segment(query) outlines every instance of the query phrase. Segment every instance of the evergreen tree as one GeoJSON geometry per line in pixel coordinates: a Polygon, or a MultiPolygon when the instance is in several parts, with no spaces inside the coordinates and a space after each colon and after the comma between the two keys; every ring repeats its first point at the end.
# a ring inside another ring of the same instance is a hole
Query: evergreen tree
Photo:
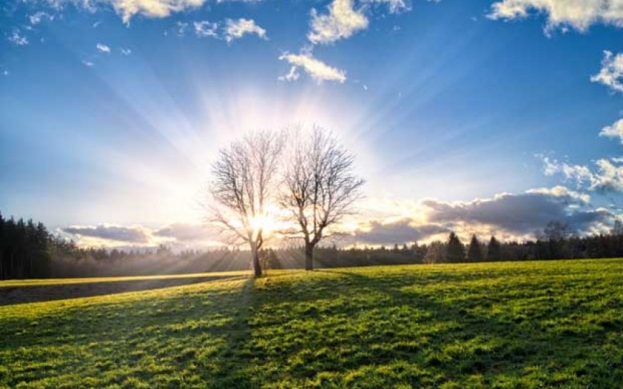
{"type": "Polygon", "coordinates": [[[446,253],[447,262],[452,263],[457,263],[464,262],[466,257],[465,252],[465,248],[458,237],[454,232],[451,232],[449,236],[446,253]]]}
{"type": "Polygon", "coordinates": [[[487,261],[500,261],[501,259],[501,246],[500,244],[494,236],[492,236],[487,247],[487,261]]]}
{"type": "Polygon", "coordinates": [[[1,213],[0,214],[0,280],[6,279],[5,272],[5,258],[4,254],[5,248],[5,233],[6,235],[5,221],[1,213]]]}
{"type": "Polygon", "coordinates": [[[480,243],[477,238],[476,235],[473,235],[470,242],[468,250],[467,257],[469,262],[481,262],[483,259],[483,257],[480,243]]]}
{"type": "Polygon", "coordinates": [[[424,253],[422,261],[428,264],[440,263],[444,262],[445,245],[442,242],[436,241],[431,243],[427,246],[423,246],[423,253],[424,253]]]}

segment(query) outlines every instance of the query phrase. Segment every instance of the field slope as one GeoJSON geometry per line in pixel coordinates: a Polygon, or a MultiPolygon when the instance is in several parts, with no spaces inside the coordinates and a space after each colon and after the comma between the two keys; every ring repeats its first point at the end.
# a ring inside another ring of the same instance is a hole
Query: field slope
{"type": "Polygon", "coordinates": [[[383,267],[302,272],[273,272],[269,277],[257,280],[234,278],[155,290],[55,301],[0,306],[0,387],[65,388],[161,388],[202,387],[210,388],[301,387],[405,388],[410,387],[452,388],[483,387],[516,388],[520,387],[617,388],[623,380],[623,260],[599,260],[455,265],[383,267]]]}

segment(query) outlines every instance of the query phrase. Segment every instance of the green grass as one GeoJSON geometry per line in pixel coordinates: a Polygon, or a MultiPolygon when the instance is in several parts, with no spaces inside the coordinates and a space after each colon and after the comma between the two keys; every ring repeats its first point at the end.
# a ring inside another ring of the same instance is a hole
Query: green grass
{"type": "Polygon", "coordinates": [[[159,388],[197,387],[246,388],[258,387],[397,388],[420,387],[443,388],[519,388],[523,387],[618,388],[623,380],[623,260],[599,260],[455,265],[383,267],[302,272],[272,272],[270,277],[255,280],[226,280],[151,291],[0,307],[0,387],[62,388],[91,387],[100,388],[159,388]]]}

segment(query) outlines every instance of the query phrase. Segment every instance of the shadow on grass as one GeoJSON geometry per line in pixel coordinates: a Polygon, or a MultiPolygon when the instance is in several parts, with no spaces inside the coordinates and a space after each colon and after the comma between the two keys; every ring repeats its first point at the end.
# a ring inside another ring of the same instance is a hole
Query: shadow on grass
{"type": "MultiPolygon", "coordinates": [[[[479,277],[487,278],[485,274],[454,277],[453,283],[459,282],[458,288],[450,288],[444,293],[442,288],[436,292],[428,291],[410,280],[398,275],[384,280],[354,272],[333,271],[351,279],[361,288],[360,293],[371,290],[388,295],[390,300],[371,309],[377,309],[394,305],[409,305],[428,312],[420,324],[448,323],[447,329],[433,334],[426,350],[417,349],[415,354],[401,353],[378,355],[383,360],[405,358],[433,368],[449,378],[466,377],[476,374],[490,376],[486,384],[493,385],[493,376],[523,376],[532,374],[538,377],[535,383],[557,386],[564,386],[581,377],[587,378],[593,368],[595,384],[620,381],[623,375],[618,373],[616,378],[608,369],[613,363],[611,356],[601,354],[602,350],[611,346],[612,336],[623,331],[623,321],[606,317],[584,320],[591,315],[600,313],[589,307],[569,300],[587,301],[582,295],[587,292],[582,282],[571,278],[556,285],[549,280],[531,279],[532,289],[523,290],[525,285],[497,285],[491,288],[466,285],[479,277]],[[543,305],[540,311],[531,308],[530,303],[543,305]],[[461,280],[466,283],[463,288],[460,284],[461,280]],[[601,382],[605,375],[609,379],[601,382]]],[[[510,274],[499,273],[488,277],[506,277],[510,274]]],[[[423,285],[430,285],[430,280],[426,280],[423,285]]]]}
{"type": "Polygon", "coordinates": [[[623,322],[615,317],[604,318],[603,312],[582,304],[586,290],[586,279],[556,279],[560,271],[543,272],[544,278],[531,278],[531,287],[513,281],[513,272],[470,274],[456,274],[449,269],[447,273],[415,274],[392,273],[381,275],[363,271],[323,270],[302,278],[299,283],[268,282],[252,320],[256,338],[271,337],[273,345],[263,342],[260,353],[281,363],[281,374],[270,361],[264,369],[275,380],[285,373],[295,378],[298,385],[314,386],[320,375],[342,380],[337,386],[355,384],[347,380],[360,373],[380,376],[364,378],[371,382],[378,378],[381,386],[401,382],[407,385],[439,386],[449,382],[465,384],[474,379],[473,385],[504,386],[504,382],[511,386],[576,386],[580,383],[608,387],[623,379],[623,372],[608,372],[622,356],[620,352],[604,354],[603,349],[613,349],[613,345],[621,345],[621,338],[613,339],[623,328],[623,322]],[[488,281],[480,285],[474,283],[480,280],[488,281]]]}
{"type": "Polygon", "coordinates": [[[118,387],[169,387],[248,388],[257,387],[253,383],[253,358],[243,352],[243,344],[249,339],[248,314],[254,279],[233,281],[213,289],[191,288],[163,290],[151,296],[129,296],[125,299],[113,299],[87,304],[72,305],[72,300],[43,315],[30,318],[22,316],[3,318],[0,322],[0,357],[6,370],[0,369],[0,386],[16,387],[21,384],[50,387],[118,387]]]}
{"type": "MultiPolygon", "coordinates": [[[[4,375],[0,368],[0,383],[12,388],[22,382],[36,382],[64,377],[66,387],[86,386],[247,388],[268,387],[453,387],[615,387],[622,379],[623,323],[617,318],[622,306],[618,297],[623,286],[602,280],[595,282],[593,276],[562,278],[556,270],[531,279],[530,289],[512,271],[457,274],[453,269],[435,272],[358,270],[328,270],[224,283],[213,288],[193,287],[166,290],[138,298],[116,298],[89,305],[70,306],[30,319],[24,314],[0,319],[0,358],[10,371],[4,375]],[[592,298],[601,300],[604,305],[590,306],[592,298]]],[[[61,386],[58,381],[46,381],[48,387],[61,386]]]]}
{"type": "Polygon", "coordinates": [[[0,288],[0,306],[17,304],[58,300],[87,297],[129,292],[158,289],[193,284],[211,281],[242,278],[238,277],[213,275],[209,276],[165,278],[161,279],[129,280],[67,284],[35,285],[29,285],[0,288]]]}

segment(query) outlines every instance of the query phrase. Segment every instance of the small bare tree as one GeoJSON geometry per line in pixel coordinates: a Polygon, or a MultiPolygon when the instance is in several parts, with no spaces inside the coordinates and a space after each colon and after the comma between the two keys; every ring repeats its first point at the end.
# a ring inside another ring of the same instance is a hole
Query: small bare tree
{"type": "Polygon", "coordinates": [[[283,136],[279,133],[263,131],[249,133],[240,140],[233,142],[227,147],[220,150],[218,158],[212,166],[212,180],[210,184],[210,191],[211,197],[208,204],[209,219],[221,227],[224,233],[228,233],[231,243],[245,243],[249,245],[252,256],[252,262],[255,276],[261,276],[262,272],[259,255],[265,241],[263,220],[267,218],[267,205],[274,199],[278,168],[279,157],[283,148],[283,136]]]}
{"type": "Polygon", "coordinates": [[[353,173],[354,156],[340,145],[332,134],[325,132],[322,128],[315,126],[309,135],[305,136],[299,135],[293,146],[284,174],[284,189],[280,198],[280,205],[287,210],[297,226],[295,232],[303,237],[305,244],[305,270],[313,270],[313,250],[323,237],[328,227],[338,222],[345,216],[352,212],[354,202],[361,197],[360,187],[365,183],[353,173]]]}

